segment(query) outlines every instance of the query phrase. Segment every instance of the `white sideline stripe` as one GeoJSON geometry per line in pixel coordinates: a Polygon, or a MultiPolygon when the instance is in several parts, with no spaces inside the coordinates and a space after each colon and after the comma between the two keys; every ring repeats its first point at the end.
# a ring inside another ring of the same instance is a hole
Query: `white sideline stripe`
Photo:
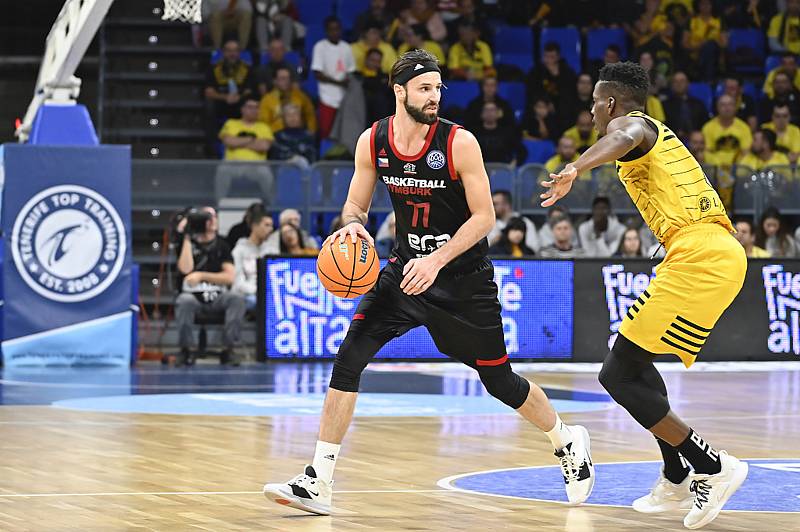
{"type": "Polygon", "coordinates": [[[16,338],[1,342],[5,346],[11,346],[18,343],[32,340],[66,332],[70,332],[116,320],[126,316],[130,316],[130,309],[122,312],[95,319],[53,329],[29,335],[16,338]]]}
{"type": "MultiPolygon", "coordinates": [[[[221,491],[199,492],[177,492],[108,492],[86,493],[39,493],[17,494],[0,494],[0,498],[40,498],[63,497],[102,497],[125,496],[195,496],[218,495],[248,495],[261,494],[263,491],[221,491]]],[[[446,489],[410,489],[404,490],[337,490],[333,493],[340,494],[404,493],[456,493],[455,491],[446,489]]]]}

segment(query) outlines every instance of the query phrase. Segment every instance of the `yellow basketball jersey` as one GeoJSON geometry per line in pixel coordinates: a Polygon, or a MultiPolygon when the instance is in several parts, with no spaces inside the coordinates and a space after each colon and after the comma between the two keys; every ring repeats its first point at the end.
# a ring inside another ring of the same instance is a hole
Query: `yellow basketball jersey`
{"type": "Polygon", "coordinates": [[[658,128],[658,138],[649,152],[633,160],[616,162],[617,172],[626,190],[645,221],[660,242],[664,243],[678,230],[691,225],[705,223],[718,223],[733,233],[733,228],[720,198],[711,185],[699,163],[684,145],[666,125],[639,111],[629,112],[628,116],[645,118],[658,128]]]}

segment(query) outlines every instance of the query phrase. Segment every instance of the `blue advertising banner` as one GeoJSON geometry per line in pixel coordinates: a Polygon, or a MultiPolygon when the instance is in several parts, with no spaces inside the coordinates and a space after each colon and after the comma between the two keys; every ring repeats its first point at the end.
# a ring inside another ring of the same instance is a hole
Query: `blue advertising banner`
{"type": "Polygon", "coordinates": [[[4,366],[58,364],[92,364],[129,365],[131,352],[130,203],[130,149],[126,146],[80,147],[5,145],[2,154],[4,185],[1,218],[6,247],[2,276],[5,301],[2,321],[3,339],[2,347],[4,366]]]}
{"type": "MultiPolygon", "coordinates": [[[[335,355],[347,332],[351,319],[360,299],[342,299],[329,294],[318,281],[314,258],[267,258],[264,270],[264,337],[267,358],[308,357],[331,357],[335,355]]],[[[569,358],[572,352],[573,306],[573,263],[569,261],[526,261],[494,260],[495,281],[498,286],[507,350],[511,358],[569,358]]],[[[378,358],[446,358],[438,352],[426,328],[419,327],[385,345],[378,354],[378,358]]]]}

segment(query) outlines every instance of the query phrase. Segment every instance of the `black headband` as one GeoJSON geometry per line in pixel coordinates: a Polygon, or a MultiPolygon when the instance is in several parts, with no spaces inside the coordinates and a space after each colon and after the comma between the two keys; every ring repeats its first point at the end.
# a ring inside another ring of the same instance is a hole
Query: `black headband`
{"type": "Polygon", "coordinates": [[[424,61],[416,64],[413,68],[408,68],[400,73],[393,81],[393,83],[403,85],[412,79],[422,74],[430,72],[442,72],[436,62],[430,61],[424,61]]]}

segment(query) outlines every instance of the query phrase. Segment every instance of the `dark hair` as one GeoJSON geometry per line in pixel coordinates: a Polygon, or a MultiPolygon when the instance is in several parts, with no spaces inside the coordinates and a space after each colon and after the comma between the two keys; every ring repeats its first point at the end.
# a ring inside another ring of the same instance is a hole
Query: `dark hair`
{"type": "Polygon", "coordinates": [[[244,214],[243,221],[249,225],[254,214],[258,212],[264,212],[265,208],[263,202],[254,202],[248,206],[244,214]]]}
{"type": "Polygon", "coordinates": [[[624,231],[615,255],[618,256],[622,256],[624,251],[625,235],[630,231],[634,231],[634,232],[639,240],[639,248],[638,248],[635,256],[639,257],[643,256],[642,249],[642,242],[641,237],[637,229],[633,227],[628,227],[624,231]]]}
{"type": "Polygon", "coordinates": [[[785,76],[791,83],[791,77],[788,73],[783,70],[778,70],[775,74],[773,78],[773,83],[778,76],[785,76]]]}
{"type": "Polygon", "coordinates": [[[775,151],[777,144],[777,136],[775,132],[769,129],[762,128],[756,131],[762,134],[769,145],[771,150],[775,151]]]}
{"type": "Polygon", "coordinates": [[[250,102],[254,102],[258,104],[260,104],[260,99],[252,95],[248,95],[244,97],[243,97],[240,104],[240,107],[242,107],[248,103],[250,102]]]}
{"type": "Polygon", "coordinates": [[[250,215],[249,226],[252,227],[257,225],[265,218],[271,219],[270,215],[262,210],[257,210],[250,215]]]}
{"type": "Polygon", "coordinates": [[[605,203],[610,209],[611,205],[610,200],[607,196],[597,196],[593,199],[592,204],[592,208],[598,204],[601,203],[605,203]]]}
{"type": "Polygon", "coordinates": [[[637,107],[644,108],[648,96],[649,82],[649,77],[647,72],[641,65],[627,61],[617,63],[607,64],[601,68],[599,75],[599,81],[601,82],[613,92],[617,93],[623,98],[628,100],[637,107]]]}
{"type": "Polygon", "coordinates": [[[543,48],[544,53],[545,52],[552,52],[554,51],[560,53],[561,49],[560,50],[560,46],[557,42],[553,41],[550,41],[545,44],[543,48]]]}
{"type": "Polygon", "coordinates": [[[365,55],[365,57],[366,57],[372,54],[378,54],[382,57],[383,57],[383,53],[380,49],[376,48],[372,48],[368,49],[365,55]]]}
{"type": "Polygon", "coordinates": [[[512,205],[512,195],[510,191],[505,189],[499,189],[492,192],[492,196],[499,195],[503,197],[507,202],[510,205],[512,205]]]}
{"type": "Polygon", "coordinates": [[[295,230],[297,235],[299,248],[306,248],[302,232],[300,228],[288,223],[287,223],[279,228],[279,241],[280,243],[279,248],[281,254],[289,253],[289,251],[286,247],[283,239],[282,232],[282,227],[286,226],[290,227],[295,230]]]}
{"type": "Polygon", "coordinates": [[[739,223],[744,223],[748,225],[750,230],[751,234],[755,234],[755,226],[752,219],[748,217],[737,217],[733,220],[734,226],[739,223]]]}
{"type": "Polygon", "coordinates": [[[414,49],[405,53],[397,59],[392,68],[389,77],[389,86],[393,85],[395,80],[401,73],[410,68],[414,68],[417,63],[432,62],[438,65],[438,59],[434,55],[427,51],[422,49],[414,49]]]}
{"type": "Polygon", "coordinates": [[[291,78],[292,76],[292,69],[288,66],[283,65],[276,68],[273,73],[273,80],[277,79],[278,73],[279,72],[283,70],[288,71],[291,78]]]}
{"type": "Polygon", "coordinates": [[[788,240],[791,238],[788,234],[787,228],[777,208],[773,207],[768,207],[763,213],[759,220],[759,223],[756,229],[756,234],[755,245],[762,248],[766,249],[766,244],[767,236],[763,228],[764,221],[770,218],[778,219],[780,225],[776,237],[779,250],[782,255],[786,255],[788,245],[788,240]]]}
{"type": "Polygon", "coordinates": [[[776,109],[781,108],[785,108],[789,111],[791,116],[791,110],[789,104],[785,102],[780,102],[782,103],[775,103],[773,107],[773,114],[776,109]]]}
{"type": "Polygon", "coordinates": [[[330,24],[335,23],[339,24],[341,27],[341,22],[339,18],[333,15],[330,15],[324,19],[324,28],[326,28],[327,29],[330,24]]]}
{"type": "Polygon", "coordinates": [[[498,250],[502,250],[503,254],[510,255],[512,254],[512,244],[508,236],[510,231],[514,230],[518,230],[523,233],[523,237],[519,245],[524,255],[535,255],[534,251],[528,247],[525,242],[527,231],[527,226],[524,220],[520,217],[513,217],[508,222],[501,232],[501,236],[500,239],[494,247],[498,250]]]}
{"type": "Polygon", "coordinates": [[[567,221],[571,226],[573,225],[571,219],[568,215],[564,214],[554,214],[548,223],[551,229],[563,221],[567,221]]]}
{"type": "Polygon", "coordinates": [[[610,51],[614,52],[619,56],[621,56],[621,51],[620,47],[616,44],[611,43],[613,44],[609,44],[606,48],[606,51],[610,51]]]}

